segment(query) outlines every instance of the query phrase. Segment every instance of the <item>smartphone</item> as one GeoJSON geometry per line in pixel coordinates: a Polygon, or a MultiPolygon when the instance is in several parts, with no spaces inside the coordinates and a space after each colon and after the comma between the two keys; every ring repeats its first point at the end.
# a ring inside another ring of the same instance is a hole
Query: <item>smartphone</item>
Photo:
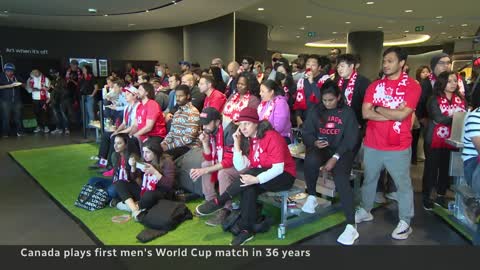
{"type": "Polygon", "coordinates": [[[136,164],[136,168],[141,170],[144,171],[145,169],[145,164],[143,163],[137,162],[136,164]]]}

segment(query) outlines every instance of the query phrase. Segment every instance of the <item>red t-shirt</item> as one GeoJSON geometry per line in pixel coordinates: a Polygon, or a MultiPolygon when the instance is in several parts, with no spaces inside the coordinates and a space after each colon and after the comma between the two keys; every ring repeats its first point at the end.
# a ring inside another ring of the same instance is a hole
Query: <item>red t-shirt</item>
{"type": "MultiPolygon", "coordinates": [[[[413,78],[409,77],[406,82],[406,86],[402,86],[396,90],[402,77],[397,80],[378,80],[372,83],[367,89],[364,99],[364,103],[370,103],[376,106],[391,108],[397,108],[403,99],[405,106],[415,110],[421,94],[421,87],[413,78]],[[384,81],[386,82],[384,87],[380,84],[384,81]]],[[[364,140],[364,145],[368,147],[383,151],[400,151],[405,150],[411,146],[412,138],[411,132],[412,122],[412,117],[410,114],[402,121],[399,127],[399,133],[394,132],[394,128],[398,129],[398,123],[395,124],[396,121],[376,121],[368,120],[367,124],[366,133],[364,140]]]]}
{"type": "Polygon", "coordinates": [[[164,138],[167,134],[165,120],[163,116],[163,113],[158,103],[154,100],[148,100],[146,104],[140,103],[137,108],[137,115],[136,113],[138,130],[140,130],[146,126],[146,120],[152,120],[155,122],[154,126],[151,131],[146,134],[139,136],[142,142],[146,140],[147,138],[152,136],[164,138]]]}
{"type": "Polygon", "coordinates": [[[258,167],[267,169],[271,168],[273,164],[280,163],[284,163],[284,171],[290,174],[294,177],[296,177],[296,165],[291,155],[285,140],[279,133],[273,130],[268,130],[263,138],[259,140],[259,148],[255,152],[253,140],[256,139],[250,139],[250,144],[249,159],[251,168],[258,167]],[[255,166],[254,160],[259,160],[260,164],[259,166],[255,166]]]}
{"type": "Polygon", "coordinates": [[[211,95],[206,97],[204,101],[204,108],[211,107],[215,108],[215,109],[221,113],[222,113],[224,105],[225,105],[226,101],[227,100],[225,95],[219,91],[215,89],[214,89],[211,94],[211,95]]]}

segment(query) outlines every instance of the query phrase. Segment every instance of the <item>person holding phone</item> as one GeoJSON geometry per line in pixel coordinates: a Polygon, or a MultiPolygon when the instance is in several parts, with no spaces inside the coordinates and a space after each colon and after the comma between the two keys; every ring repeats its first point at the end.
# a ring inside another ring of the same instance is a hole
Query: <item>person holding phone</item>
{"type": "Polygon", "coordinates": [[[175,180],[175,165],[171,157],[164,153],[160,145],[156,140],[148,139],[143,145],[142,149],[143,157],[142,162],[137,162],[138,158],[134,156],[130,156],[128,163],[130,167],[130,173],[134,174],[133,181],[127,182],[123,181],[116,184],[116,190],[120,198],[121,202],[117,203],[116,207],[120,210],[131,212],[135,220],[139,213],[154,206],[157,201],[165,197],[166,193],[170,194],[172,193],[175,180]]]}
{"type": "Polygon", "coordinates": [[[16,127],[16,136],[23,136],[22,125],[22,111],[23,105],[21,95],[21,90],[20,86],[24,85],[22,83],[20,78],[15,75],[15,65],[11,63],[6,63],[3,67],[4,72],[0,74],[0,116],[2,125],[0,131],[3,138],[7,138],[10,132],[10,120],[12,116],[16,127]]]}
{"type": "Polygon", "coordinates": [[[233,161],[235,168],[241,173],[227,189],[223,194],[197,207],[196,212],[205,215],[215,212],[221,209],[226,202],[231,200],[235,196],[240,194],[241,214],[238,225],[241,230],[232,240],[231,245],[237,246],[253,239],[255,232],[253,228],[257,219],[257,208],[256,204],[258,196],[267,191],[277,192],[291,189],[296,176],[296,165],[292,157],[285,141],[281,135],[273,129],[270,123],[266,120],[260,121],[256,108],[247,107],[240,112],[238,119],[239,127],[233,135],[234,140],[233,161]],[[242,144],[242,139],[246,141],[242,144]]]}
{"type": "Polygon", "coordinates": [[[352,245],[359,236],[355,224],[355,218],[353,193],[349,180],[354,157],[354,150],[358,141],[359,131],[358,124],[354,111],[346,104],[340,89],[335,82],[328,80],[323,86],[321,90],[322,96],[322,103],[316,105],[308,115],[303,130],[303,138],[306,146],[305,169],[305,178],[307,186],[307,191],[309,195],[301,210],[307,213],[315,213],[315,209],[318,204],[316,196],[316,185],[319,174],[319,167],[323,165],[323,171],[332,172],[334,179],[336,189],[339,193],[342,207],[346,217],[346,221],[347,225],[345,230],[336,241],[345,245],[352,245]]]}

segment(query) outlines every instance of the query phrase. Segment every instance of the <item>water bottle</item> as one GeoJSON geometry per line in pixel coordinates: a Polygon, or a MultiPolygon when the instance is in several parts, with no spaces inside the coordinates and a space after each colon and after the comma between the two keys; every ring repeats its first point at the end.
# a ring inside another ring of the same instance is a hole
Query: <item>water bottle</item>
{"type": "Polygon", "coordinates": [[[279,239],[285,239],[285,225],[283,224],[279,224],[278,231],[277,230],[278,238],[279,239]]]}
{"type": "Polygon", "coordinates": [[[450,201],[448,204],[448,209],[449,211],[452,215],[456,216],[456,210],[457,206],[455,205],[455,201],[450,201]]]}

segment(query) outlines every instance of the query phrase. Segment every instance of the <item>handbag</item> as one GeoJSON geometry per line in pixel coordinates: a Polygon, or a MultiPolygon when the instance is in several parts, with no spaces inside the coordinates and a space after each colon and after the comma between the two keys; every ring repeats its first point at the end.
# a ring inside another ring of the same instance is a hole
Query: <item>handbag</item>
{"type": "Polygon", "coordinates": [[[85,184],[82,189],[77,199],[74,204],[78,207],[91,211],[99,210],[105,207],[109,200],[108,193],[104,189],[98,188],[89,184],[85,184]]]}

